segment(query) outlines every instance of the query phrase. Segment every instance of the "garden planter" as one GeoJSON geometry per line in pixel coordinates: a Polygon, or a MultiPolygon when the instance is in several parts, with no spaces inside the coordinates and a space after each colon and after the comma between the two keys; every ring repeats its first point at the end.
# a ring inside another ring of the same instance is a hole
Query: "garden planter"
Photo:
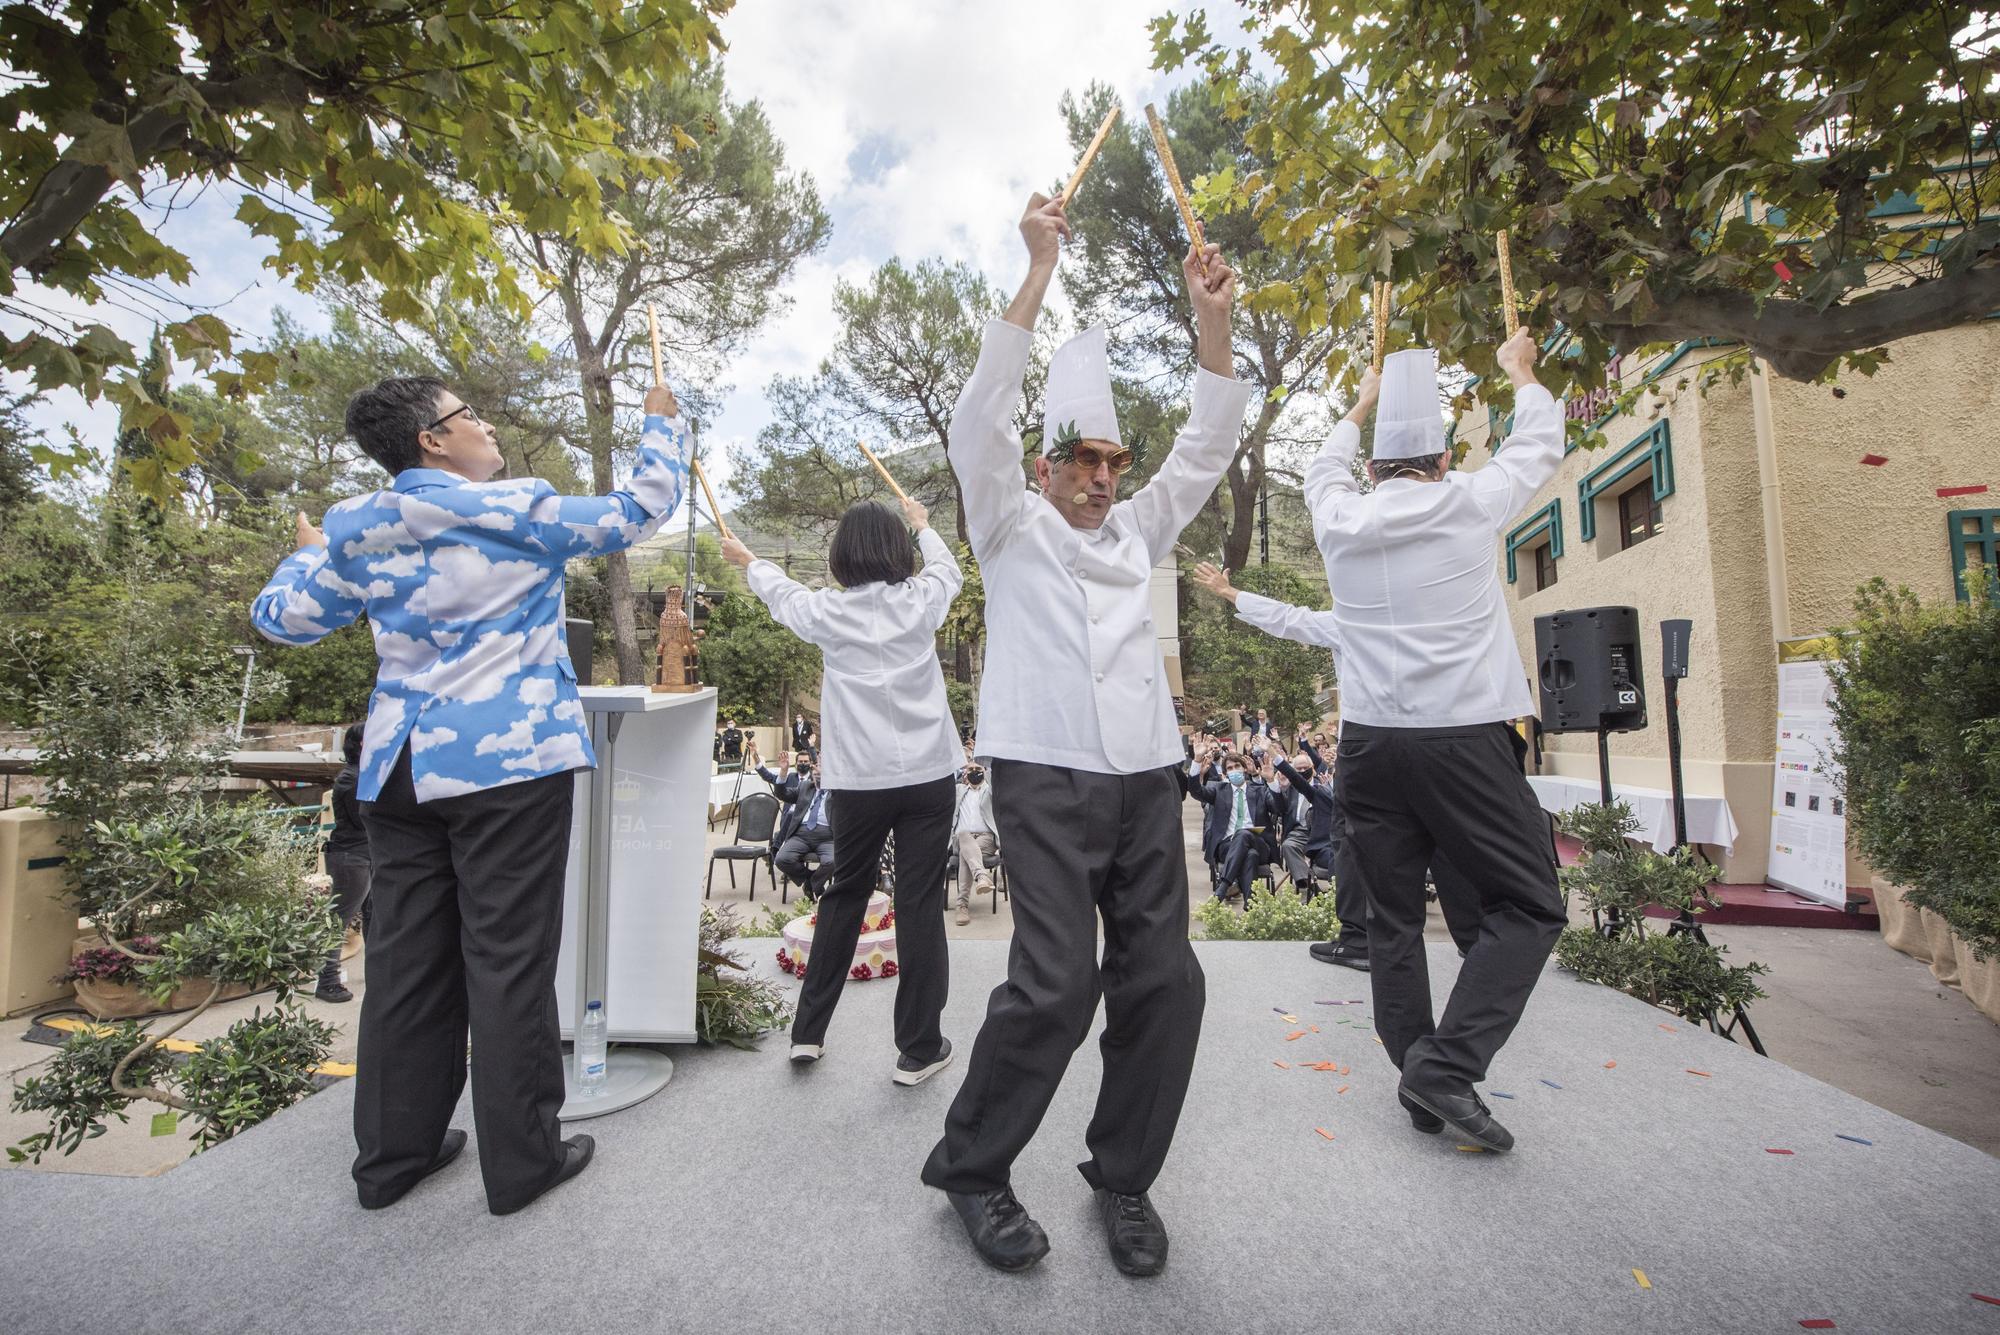
{"type": "Polygon", "coordinates": [[[1907,904],[1901,889],[1877,875],[1870,880],[1882,939],[1893,949],[1928,963],[1930,947],[1917,909],[1907,904]]]}
{"type": "Polygon", "coordinates": [[[1953,936],[1953,945],[1959,976],[1959,986],[1974,1006],[1996,1023],[2000,1023],[2000,953],[1990,953],[1984,961],[1975,959],[1972,947],[1961,938],[1953,936]]]}
{"type": "Polygon", "coordinates": [[[1953,986],[1959,986],[1959,970],[1953,935],[1949,926],[1940,916],[1928,909],[1918,909],[1919,916],[1928,945],[1930,969],[1939,982],[1953,986]]]}
{"type": "MultiPolygon", "coordinates": [[[[209,979],[196,979],[182,982],[163,1005],[156,1003],[148,992],[132,984],[82,978],[75,985],[78,1001],[96,1018],[102,1020],[127,1019],[188,1010],[200,1005],[213,985],[209,979]]],[[[224,985],[216,999],[218,1003],[249,995],[251,988],[238,984],[224,985]]]]}

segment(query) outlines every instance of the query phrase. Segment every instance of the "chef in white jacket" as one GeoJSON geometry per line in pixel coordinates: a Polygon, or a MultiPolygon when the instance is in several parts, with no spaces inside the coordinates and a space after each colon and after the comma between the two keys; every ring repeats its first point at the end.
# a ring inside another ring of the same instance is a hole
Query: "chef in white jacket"
{"type": "Polygon", "coordinates": [[[1015,926],[1007,980],[995,990],[942,1138],[924,1166],[923,1181],[946,1191],[982,1257],[1003,1270],[1026,1269],[1048,1251],[1047,1237],[1011,1193],[1010,1167],[1037,1129],[1075,1049],[1088,1035],[1101,993],[1105,1004],[1104,1073],[1080,1171],[1095,1191],[1114,1263],[1128,1275],[1155,1275],[1166,1265],[1167,1235],[1147,1196],[1170,1144],[1192,1068],[1205,996],[1201,971],[1187,940],[1187,890],[1178,765],[1183,755],[1150,606],[1151,572],[1212,492],[1235,451],[1251,388],[1235,380],[1229,326],[1236,277],[1211,245],[1182,264],[1199,340],[1189,419],[1151,483],[1119,500],[1119,478],[1133,463],[1114,412],[1103,328],[1083,332],[1055,354],[1047,377],[1045,426],[1032,489],[1022,477],[1022,445],[1013,427],[1036,318],[1068,229],[1060,204],[1035,195],[1021,222],[1031,268],[1003,319],[988,324],[980,358],[950,421],[949,447],[986,593],[987,646],[977,729],[979,757],[990,764],[1000,845],[1007,853],[1015,926]],[[1101,914],[1105,944],[1101,969],[1095,943],[1101,914]]]}
{"type": "Polygon", "coordinates": [[[1535,709],[1497,573],[1498,538],[1562,463],[1563,411],[1533,376],[1536,346],[1525,328],[1497,350],[1497,365],[1514,383],[1514,428],[1482,469],[1454,470],[1443,433],[1434,354],[1424,348],[1394,354],[1362,383],[1360,399],[1306,470],[1305,492],[1332,591],[1332,631],[1340,656],[1342,721],[1335,782],[1347,827],[1344,856],[1358,867],[1370,903],[1369,962],[1378,1037],[1402,1074],[1398,1093],[1417,1130],[1436,1133],[1447,1123],[1465,1140],[1501,1153],[1514,1143],[1475,1091],[1514,1026],[1566,919],[1538,803],[1522,775],[1520,737],[1507,723],[1535,709]],[[1425,870],[1441,853],[1471,885],[1480,905],[1479,928],[1442,1018],[1434,1021],[1423,937],[1425,870]],[[1361,428],[1378,395],[1370,492],[1363,492],[1352,470],[1361,428]]]}
{"type": "Polygon", "coordinates": [[[805,1066],[821,1059],[830,1019],[846,981],[886,840],[895,833],[896,934],[899,962],[894,1022],[899,1057],[891,1078],[899,1085],[917,1085],[948,1066],[953,1051],[939,1024],[948,989],[943,887],[961,754],[936,651],[936,635],[963,581],[949,548],[928,525],[925,507],[905,499],[902,518],[877,501],[860,502],[845,513],[829,543],[828,570],[841,587],[810,591],[733,537],[723,539],[724,558],[745,569],[751,590],[769,606],[773,619],[823,651],[821,781],[839,844],[834,876],[820,899],[813,945],[792,1032],[791,1060],[805,1066]],[[925,562],[919,571],[905,519],[914,530],[925,562]]]}

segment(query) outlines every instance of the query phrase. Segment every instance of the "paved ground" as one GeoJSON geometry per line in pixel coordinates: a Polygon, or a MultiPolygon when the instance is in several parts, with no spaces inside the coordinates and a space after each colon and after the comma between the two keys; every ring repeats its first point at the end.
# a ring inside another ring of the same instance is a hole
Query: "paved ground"
{"type": "MultiPolygon", "coordinates": [[[[890,1084],[892,989],[877,981],[848,988],[820,1067],[794,1071],[775,1042],[758,1052],[677,1050],[675,1081],[655,1099],[588,1124],[599,1156],[585,1175],[513,1217],[486,1214],[474,1151],[388,1212],[359,1210],[346,1177],[350,1085],[339,1086],[154,1181],[0,1173],[0,1325],[41,1335],[116,1329],[182,1335],[300,1329],[367,1331],[832,1331],[1293,1332],[1319,1331],[1776,1332],[1822,1317],[1846,1332],[1941,1335],[1995,1331],[1996,1311],[1970,1297],[2000,1288],[2000,1161],[1699,1031],[1617,993],[1549,974],[1493,1073],[1494,1103],[1520,1139],[1512,1156],[1458,1153],[1454,1138],[1419,1136],[1393,1102],[1393,1071],[1369,1033],[1365,988],[1285,944],[1201,942],[1209,996],[1197,1064],[1173,1152],[1152,1194],[1174,1237],[1166,1275],[1140,1282],[1116,1274],[1076,1169],[1100,1068],[1097,1044],[1083,1044],[1013,1182],[1052,1236],[1053,1253],[1029,1275],[1002,1276],[977,1261],[942,1199],[916,1180],[966,1063],[911,1091],[890,1084]]],[[[968,1043],[1006,956],[1003,942],[956,941],[946,1032],[968,1043]]],[[[1458,964],[1448,946],[1432,947],[1434,982],[1447,986],[1458,964]]]]}
{"type": "MultiPolygon", "coordinates": [[[[1774,970],[1764,983],[1771,996],[1753,1008],[1752,1017],[1774,1060],[1993,1155],[2000,1155],[2000,1031],[1954,990],[1938,985],[1925,966],[1886,947],[1875,933],[1743,927],[1711,929],[1710,938],[1730,949],[1732,959],[1765,961],[1774,970]]],[[[130,1120],[71,1156],[45,1159],[42,1170],[144,1176],[166,1171],[186,1159],[185,1140],[150,1135],[152,1105],[141,1105],[130,1120]]],[[[54,1050],[20,1040],[27,1020],[0,1021],[0,1071],[17,1080],[54,1050]]],[[[1011,909],[1003,897],[996,915],[982,898],[967,926],[946,922],[952,940],[1006,940],[1012,935],[1011,909]]],[[[713,903],[733,905],[747,922],[773,898],[761,880],[756,902],[749,901],[744,871],[733,893],[719,865],[713,903]]],[[[268,999],[248,998],[214,1010],[184,1035],[196,1039],[218,1032],[268,999]]],[[[1198,852],[1198,810],[1190,803],[1186,815],[1191,910],[1208,891],[1198,852]]],[[[310,1003],[314,1012],[344,1026],[335,1059],[352,1060],[355,1006],[310,1003]]],[[[0,1144],[10,1144],[42,1126],[41,1119],[0,1110],[0,1144]]],[[[350,983],[359,991],[365,986],[365,954],[350,961],[350,983]]],[[[1428,934],[1435,943],[1449,940],[1435,910],[1428,934]]],[[[1351,983],[1357,976],[1316,964],[1321,973],[1351,983]]],[[[711,844],[729,842],[729,830],[722,826],[711,833],[711,844]]]]}

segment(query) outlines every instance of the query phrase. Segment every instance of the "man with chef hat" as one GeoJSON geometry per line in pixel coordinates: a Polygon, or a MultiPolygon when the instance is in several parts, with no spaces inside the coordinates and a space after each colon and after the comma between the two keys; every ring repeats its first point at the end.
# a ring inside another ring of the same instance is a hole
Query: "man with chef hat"
{"type": "Polygon", "coordinates": [[[1481,469],[1456,471],[1444,438],[1434,354],[1425,348],[1396,353],[1362,379],[1359,400],[1307,469],[1305,491],[1332,592],[1332,636],[1339,646],[1342,720],[1335,782],[1347,825],[1346,849],[1370,900],[1368,948],[1377,1033],[1402,1074],[1398,1093],[1417,1130],[1437,1132],[1441,1120],[1469,1142],[1502,1153],[1514,1143],[1474,1090],[1520,1016],[1566,918],[1540,809],[1520,766],[1520,740],[1507,721],[1534,711],[1498,577],[1498,537],[1556,472],[1563,456],[1564,417],[1552,395],[1534,379],[1535,343],[1524,329],[1498,349],[1497,364],[1515,386],[1512,431],[1481,469]],[[1424,944],[1425,870],[1441,854],[1477,892],[1480,926],[1441,1019],[1434,1020],[1424,944]],[[1376,409],[1370,492],[1362,492],[1352,466],[1369,409],[1376,409]]]}
{"type": "Polygon", "coordinates": [[[990,768],[1000,846],[1006,850],[1015,924],[1007,979],[994,991],[942,1138],[923,1167],[923,1181],[946,1191],[980,1254],[1001,1270],[1025,1270],[1049,1250],[1046,1235],[1011,1193],[1011,1166],[1041,1123],[1073,1051],[1089,1034],[1101,994],[1105,1004],[1103,1076],[1080,1170],[1095,1193],[1114,1264],[1128,1275],[1157,1275],[1166,1263],[1168,1236],[1147,1194],[1166,1157],[1189,1082],[1204,1004],[1203,975],[1188,941],[1188,893],[1178,768],[1183,752],[1150,603],[1151,574],[1210,495],[1234,454],[1252,388],[1234,378],[1230,317],[1236,277],[1213,246],[1190,248],[1183,265],[1197,332],[1197,363],[1187,423],[1151,483],[1120,501],[1119,480],[1135,461],[1114,410],[1104,328],[1088,329],[1056,352],[1047,378],[1045,427],[1031,488],[1022,476],[1022,446],[1013,426],[1037,315],[1069,228],[1060,202],[1034,195],[1020,224],[1031,262],[1028,277],[1002,319],[987,325],[980,358],[959,399],[949,430],[949,458],[961,488],[971,548],[985,579],[987,646],[977,725],[978,755],[990,768]]]}

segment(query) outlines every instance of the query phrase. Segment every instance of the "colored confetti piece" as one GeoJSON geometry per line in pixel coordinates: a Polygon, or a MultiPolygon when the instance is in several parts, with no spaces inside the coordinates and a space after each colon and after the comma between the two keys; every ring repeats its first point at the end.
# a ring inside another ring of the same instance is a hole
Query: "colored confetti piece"
{"type": "Polygon", "coordinates": [[[1877,467],[1885,465],[1888,461],[1887,457],[1871,453],[1863,455],[1860,461],[1863,465],[1877,467]]]}
{"type": "Polygon", "coordinates": [[[1305,1030],[1298,1030],[1286,1036],[1286,1042],[1295,1041],[1307,1035],[1305,1030]]]}
{"type": "Polygon", "coordinates": [[[1287,1024],[1296,1024],[1299,1022],[1297,1015],[1285,1014],[1281,1017],[1287,1024]]]}
{"type": "Polygon", "coordinates": [[[1617,1062],[1614,1060],[1604,1062],[1604,1069],[1613,1069],[1617,1066],[1617,1062]]]}
{"type": "Polygon", "coordinates": [[[1456,1148],[1458,1152],[1473,1153],[1480,1153],[1484,1152],[1482,1147],[1467,1145],[1458,1145],[1456,1148]]]}
{"type": "Polygon", "coordinates": [[[1291,1064],[1283,1060],[1273,1059],[1273,1065],[1281,1069],[1291,1069],[1291,1064]]]}
{"type": "Polygon", "coordinates": [[[2000,1306],[2000,1298],[1996,1298],[1975,1292],[1968,1295],[1972,1298],[1981,1302],[1997,1306],[2000,1306]]]}
{"type": "Polygon", "coordinates": [[[1309,1028],[1310,1032],[1316,1034],[1320,1032],[1318,1025],[1310,1025],[1309,1028]]]}
{"type": "Polygon", "coordinates": [[[1967,486],[1940,488],[1936,489],[1936,496],[1940,498],[1947,498],[1986,493],[1990,488],[1985,484],[1967,486]]]}
{"type": "Polygon", "coordinates": [[[1514,1100],[1516,1096],[1510,1093],[1505,1093],[1497,1091],[1489,1091],[1493,1097],[1510,1100],[1514,1100]]]}
{"type": "Polygon", "coordinates": [[[1273,1011],[1282,1016],[1284,1016],[1288,1013],[1281,1007],[1272,1007],[1273,1011]]]}
{"type": "Polygon", "coordinates": [[[1556,1089],[1562,1089],[1564,1086],[1543,1077],[1540,1082],[1549,1087],[1556,1089]]]}
{"type": "Polygon", "coordinates": [[[1782,261],[1774,261],[1773,266],[1774,271],[1782,282],[1792,282],[1794,276],[1792,270],[1782,261]]]}
{"type": "Polygon", "coordinates": [[[1712,1073],[1691,1068],[1684,1068],[1687,1073],[1700,1077],[1707,1078],[1712,1078],[1712,1073]]]}
{"type": "Polygon", "coordinates": [[[1791,1156],[1795,1153],[1793,1150],[1780,1148],[1767,1148],[1765,1152],[1768,1154],[1786,1156],[1791,1156]]]}
{"type": "Polygon", "coordinates": [[[1315,1132],[1326,1140],[1331,1141],[1335,1139],[1334,1135],[1329,1131],[1322,1127],[1314,1127],[1315,1132]]]}
{"type": "Polygon", "coordinates": [[[1337,1063],[1326,1061],[1322,1061],[1311,1065],[1310,1069],[1326,1072],[1338,1073],[1340,1068],[1337,1063]]]}
{"type": "Polygon", "coordinates": [[[1811,1319],[1801,1319],[1798,1323],[1803,1329],[1835,1329],[1836,1325],[1832,1319],[1824,1318],[1813,1318],[1811,1319]]]}
{"type": "Polygon", "coordinates": [[[1640,1288],[1646,1290],[1650,1290],[1652,1286],[1644,1271],[1634,1267],[1631,1272],[1640,1288]]]}
{"type": "Polygon", "coordinates": [[[1346,1093],[1351,1086],[1347,1085],[1343,1085],[1336,1090],[1336,1095],[1342,1095],[1346,1093]]]}
{"type": "Polygon", "coordinates": [[[1862,1145],[1867,1146],[1872,1146],[1872,1140],[1867,1139],[1842,1133],[1835,1133],[1838,1138],[1862,1145]]]}
{"type": "Polygon", "coordinates": [[[1678,1032],[1677,1027],[1669,1024],[1661,1023],[1657,1027],[1662,1030],[1668,1032],[1678,1032]]]}
{"type": "Polygon", "coordinates": [[[1383,1041],[1377,1035],[1373,1040],[1379,1045],[1383,1045],[1383,1041]]]}

